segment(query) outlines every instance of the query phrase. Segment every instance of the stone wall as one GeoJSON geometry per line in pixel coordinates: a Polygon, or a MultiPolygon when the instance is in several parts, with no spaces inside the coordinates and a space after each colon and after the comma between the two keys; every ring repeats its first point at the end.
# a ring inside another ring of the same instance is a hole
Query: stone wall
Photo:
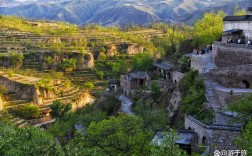
{"type": "Polygon", "coordinates": [[[202,73],[203,71],[202,65],[200,59],[200,57],[196,56],[192,56],[191,59],[191,68],[196,70],[200,72],[198,73],[202,73]]]}
{"type": "Polygon", "coordinates": [[[197,144],[201,145],[202,144],[202,140],[204,136],[205,137],[207,141],[207,144],[209,144],[209,138],[210,138],[208,130],[208,126],[204,124],[190,116],[187,116],[186,114],[185,119],[185,129],[190,129],[194,130],[194,131],[197,135],[197,144]]]}
{"type": "Polygon", "coordinates": [[[246,95],[249,93],[247,92],[240,92],[234,91],[226,92],[228,91],[219,90],[215,89],[215,93],[217,98],[218,98],[219,102],[221,105],[222,106],[226,106],[230,104],[236,100],[236,99],[246,95]]]}
{"type": "Polygon", "coordinates": [[[252,64],[252,48],[251,44],[250,46],[240,44],[224,43],[215,42],[213,46],[213,53],[214,61],[218,67],[224,67],[237,66],[241,65],[252,64]]]}
{"type": "Polygon", "coordinates": [[[186,75],[182,73],[177,71],[173,71],[172,74],[172,80],[174,84],[178,84],[184,77],[186,75]]]}
{"type": "MultiPolygon", "coordinates": [[[[226,87],[233,88],[241,88],[243,89],[252,87],[252,75],[251,70],[252,72],[252,64],[250,65],[244,65],[232,67],[227,67],[223,68],[215,69],[211,71],[212,76],[222,85],[226,87]]],[[[227,61],[227,59],[224,60],[227,61]]]]}
{"type": "Polygon", "coordinates": [[[34,85],[29,84],[25,84],[14,81],[2,76],[0,76],[0,83],[4,86],[5,86],[8,92],[11,93],[15,94],[20,99],[28,100],[32,100],[33,98],[34,92],[35,90],[34,85]]]}
{"type": "Polygon", "coordinates": [[[221,128],[221,126],[212,126],[211,128],[210,126],[209,136],[210,154],[214,154],[212,153],[216,150],[239,150],[239,149],[234,143],[235,138],[239,136],[241,133],[241,132],[240,128],[221,128]]]}
{"type": "Polygon", "coordinates": [[[218,125],[206,125],[201,122],[190,116],[185,116],[185,129],[192,129],[198,136],[198,143],[199,145],[202,144],[203,137],[205,137],[207,146],[210,148],[210,154],[213,154],[214,150],[238,150],[239,148],[234,144],[234,140],[237,136],[241,134],[241,127],[218,125]]]}

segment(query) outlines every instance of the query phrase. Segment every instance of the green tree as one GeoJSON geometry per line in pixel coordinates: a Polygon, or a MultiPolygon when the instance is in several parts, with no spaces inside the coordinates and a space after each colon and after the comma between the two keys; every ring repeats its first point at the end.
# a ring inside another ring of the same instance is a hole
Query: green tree
{"type": "Polygon", "coordinates": [[[252,143],[252,119],[250,119],[243,131],[241,135],[240,137],[239,135],[238,139],[237,137],[235,141],[238,146],[242,149],[247,150],[247,155],[251,155],[252,153],[252,145],[251,147],[252,143]]]}
{"type": "Polygon", "coordinates": [[[223,18],[225,15],[223,11],[219,11],[218,13],[211,12],[209,13],[205,13],[202,19],[197,21],[194,26],[194,42],[195,46],[205,46],[217,40],[222,36],[223,28],[223,18]]]}
{"type": "Polygon", "coordinates": [[[13,68],[19,68],[22,64],[24,57],[22,53],[15,52],[11,52],[7,54],[9,55],[8,56],[11,62],[12,69],[13,68]]]}
{"type": "Polygon", "coordinates": [[[151,93],[154,100],[155,102],[157,100],[160,95],[161,91],[160,90],[160,86],[157,81],[152,81],[151,84],[151,93]]]}
{"type": "Polygon", "coordinates": [[[132,61],[133,69],[138,70],[143,70],[141,71],[150,70],[153,66],[153,61],[154,61],[152,56],[150,54],[146,53],[142,54],[139,54],[134,56],[132,61]]]}
{"type": "Polygon", "coordinates": [[[66,105],[61,102],[62,101],[56,100],[52,102],[54,103],[50,105],[51,110],[50,115],[54,118],[61,118],[66,114],[72,109],[72,105],[70,103],[66,104],[66,105]]]}
{"type": "Polygon", "coordinates": [[[59,67],[64,71],[74,71],[72,70],[76,69],[76,60],[72,58],[70,59],[66,59],[64,58],[63,60],[59,62],[59,67]]]}
{"type": "Polygon", "coordinates": [[[12,113],[25,119],[32,119],[36,118],[40,116],[40,111],[38,106],[30,104],[26,104],[28,105],[25,105],[15,108],[10,109],[9,111],[12,113]]]}
{"type": "Polygon", "coordinates": [[[53,61],[54,62],[52,58],[49,56],[45,58],[45,61],[49,67],[50,66],[53,65],[53,61]]]}
{"type": "Polygon", "coordinates": [[[95,122],[91,123],[88,128],[84,135],[78,135],[70,142],[66,148],[67,152],[71,155],[75,154],[76,155],[145,155],[149,154],[149,148],[150,144],[151,132],[143,129],[143,121],[139,118],[123,114],[118,115],[120,116],[112,116],[107,120],[103,120],[97,123],[95,122]]]}
{"type": "Polygon", "coordinates": [[[88,81],[84,83],[84,88],[90,90],[92,90],[94,87],[95,86],[93,82],[88,81]]]}
{"type": "Polygon", "coordinates": [[[26,128],[18,128],[4,121],[0,121],[0,151],[0,155],[17,156],[22,156],[29,155],[33,156],[38,155],[51,155],[60,156],[64,155],[63,151],[59,145],[55,143],[53,136],[49,134],[45,131],[43,131],[40,129],[32,127],[26,128]]]}
{"type": "Polygon", "coordinates": [[[149,102],[152,100],[147,99],[143,100],[138,98],[133,104],[133,109],[134,113],[142,118],[144,123],[144,128],[151,130],[154,132],[160,129],[166,129],[167,127],[167,114],[164,107],[159,107],[155,108],[153,107],[153,103],[149,102]]]}
{"type": "Polygon", "coordinates": [[[239,99],[236,99],[233,103],[229,105],[229,109],[232,111],[239,113],[239,119],[242,121],[252,114],[252,94],[250,94],[246,96],[239,99]]]}
{"type": "Polygon", "coordinates": [[[126,73],[128,69],[128,65],[126,61],[126,60],[119,59],[117,63],[113,63],[112,66],[112,72],[113,76],[117,78],[118,77],[121,75],[126,73]]]}
{"type": "Polygon", "coordinates": [[[179,147],[176,143],[176,139],[177,140],[181,139],[174,130],[170,129],[170,131],[168,132],[163,132],[163,134],[162,134],[164,139],[159,142],[160,141],[156,140],[152,143],[152,148],[151,150],[152,156],[186,156],[187,154],[182,150],[179,147]]]}
{"type": "Polygon", "coordinates": [[[237,16],[246,15],[247,13],[245,9],[240,9],[239,5],[236,5],[234,11],[234,16],[237,16]]]}

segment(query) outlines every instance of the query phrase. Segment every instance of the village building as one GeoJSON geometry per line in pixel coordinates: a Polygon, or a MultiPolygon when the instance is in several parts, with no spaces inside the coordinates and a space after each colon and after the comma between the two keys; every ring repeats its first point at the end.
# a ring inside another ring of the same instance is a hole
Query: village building
{"type": "Polygon", "coordinates": [[[250,7],[249,6],[247,15],[237,16],[226,16],[223,20],[224,27],[223,30],[222,42],[226,43],[231,41],[231,39],[233,43],[238,43],[238,40],[241,39],[241,43],[248,43],[248,40],[252,40],[252,7],[250,7]]]}
{"type": "Polygon", "coordinates": [[[119,89],[120,85],[120,81],[116,80],[109,80],[108,84],[109,86],[109,92],[113,93],[117,93],[117,92],[119,89]]]}
{"type": "Polygon", "coordinates": [[[120,78],[120,84],[121,90],[125,95],[130,96],[133,92],[134,90],[138,88],[145,87],[149,86],[150,82],[150,77],[147,72],[141,71],[133,71],[125,75],[121,75],[120,78]]]}
{"type": "Polygon", "coordinates": [[[213,154],[215,150],[230,150],[234,149],[241,150],[234,142],[235,138],[242,133],[243,122],[234,122],[237,117],[237,113],[228,111],[227,109],[230,104],[234,102],[234,99],[242,97],[252,93],[251,85],[252,83],[252,60],[252,47],[241,43],[248,43],[248,40],[252,39],[252,8],[248,8],[248,15],[238,16],[226,16],[223,20],[224,24],[222,42],[214,42],[212,52],[201,56],[192,56],[191,63],[191,67],[199,71],[202,76],[204,81],[206,101],[202,110],[209,108],[213,111],[213,117],[212,121],[206,123],[201,120],[197,119],[197,116],[193,116],[185,115],[185,119],[184,128],[193,130],[196,134],[197,145],[203,145],[207,147],[206,152],[213,154]],[[231,44],[230,39],[232,39],[233,43],[237,43],[240,38],[240,44],[231,44]]]}
{"type": "Polygon", "coordinates": [[[158,75],[162,77],[162,79],[167,80],[171,80],[172,78],[172,70],[174,66],[174,65],[170,63],[165,61],[160,60],[158,61],[157,62],[153,64],[156,68],[156,71],[158,75]]]}

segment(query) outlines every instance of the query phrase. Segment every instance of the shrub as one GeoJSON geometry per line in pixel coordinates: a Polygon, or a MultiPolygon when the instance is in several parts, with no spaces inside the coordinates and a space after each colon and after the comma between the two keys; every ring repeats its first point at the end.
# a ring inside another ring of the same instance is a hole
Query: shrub
{"type": "Polygon", "coordinates": [[[11,62],[12,69],[13,68],[19,68],[22,64],[24,57],[22,53],[14,52],[10,52],[9,55],[8,55],[11,62]]]}
{"type": "Polygon", "coordinates": [[[45,58],[45,61],[47,65],[51,66],[53,63],[53,59],[49,56],[45,58]]]}
{"type": "Polygon", "coordinates": [[[92,90],[94,87],[94,83],[89,81],[88,81],[84,83],[84,88],[90,90],[92,90]]]}
{"type": "Polygon", "coordinates": [[[70,59],[63,59],[63,60],[59,62],[59,67],[64,71],[74,71],[72,70],[76,69],[76,60],[72,58],[70,59]]]}
{"type": "Polygon", "coordinates": [[[18,107],[14,109],[11,109],[10,112],[25,119],[32,119],[36,118],[40,116],[40,111],[38,106],[32,104],[28,104],[26,105],[25,105],[18,107]]]}
{"type": "Polygon", "coordinates": [[[72,109],[72,104],[69,103],[65,105],[66,104],[64,104],[60,101],[59,100],[55,100],[52,105],[50,105],[51,110],[50,115],[54,118],[60,118],[62,117],[72,109]]]}

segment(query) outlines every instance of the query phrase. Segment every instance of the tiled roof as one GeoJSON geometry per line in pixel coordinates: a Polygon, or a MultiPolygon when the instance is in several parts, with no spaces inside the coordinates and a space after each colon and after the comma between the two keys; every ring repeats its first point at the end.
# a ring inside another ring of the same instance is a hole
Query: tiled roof
{"type": "Polygon", "coordinates": [[[223,21],[252,21],[252,15],[245,15],[241,16],[228,16],[224,17],[223,21]]]}
{"type": "Polygon", "coordinates": [[[147,78],[148,76],[147,72],[141,71],[134,71],[136,72],[131,72],[127,75],[130,75],[128,76],[132,78],[143,79],[147,78]]]}
{"type": "Polygon", "coordinates": [[[166,62],[159,62],[161,63],[158,62],[156,63],[155,63],[152,65],[159,67],[163,69],[171,69],[174,65],[170,63],[166,62]]]}

